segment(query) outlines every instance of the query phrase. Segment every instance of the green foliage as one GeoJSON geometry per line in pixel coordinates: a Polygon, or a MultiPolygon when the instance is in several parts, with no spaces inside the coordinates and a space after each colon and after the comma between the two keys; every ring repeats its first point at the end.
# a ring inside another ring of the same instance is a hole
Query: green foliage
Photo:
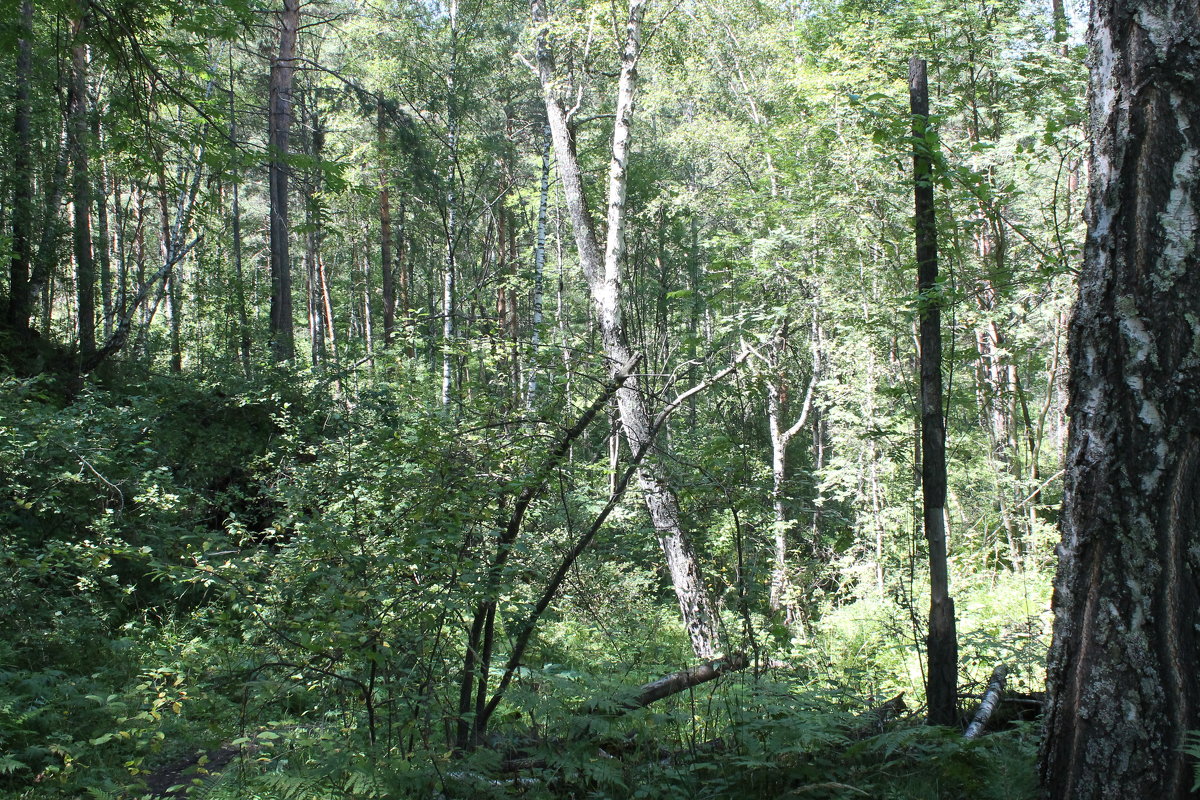
{"type": "MultiPolygon", "coordinates": [[[[78,301],[63,197],[52,197],[76,6],[38,3],[32,47],[36,69],[30,83],[38,255],[48,271],[31,333],[0,329],[0,648],[0,796],[122,798],[188,785],[191,798],[542,797],[1031,797],[1034,732],[1017,724],[972,744],[906,720],[869,738],[856,715],[900,691],[920,706],[927,589],[916,484],[914,319],[923,303],[944,308],[952,583],[959,618],[962,694],[971,695],[997,662],[1008,664],[1011,689],[1036,692],[1042,681],[1062,452],[1066,318],[1080,251],[1084,108],[1082,60],[1053,33],[1040,5],[1016,0],[701,4],[654,16],[642,57],[626,201],[623,324],[651,413],[750,346],[754,356],[676,411],[652,453],[681,502],[684,524],[719,608],[725,644],[771,669],[704,686],[627,715],[621,705],[639,685],[693,660],[656,536],[633,489],[573,566],[536,625],[479,748],[457,750],[457,728],[478,718],[461,691],[482,682],[487,700],[552,574],[609,498],[608,485],[628,455],[615,417],[595,421],[539,490],[503,560],[499,535],[551,446],[591,400],[606,372],[560,189],[551,170],[539,346],[531,313],[543,138],[540,88],[527,68],[535,34],[508,5],[422,3],[305,5],[291,131],[291,234],[300,363],[267,364],[270,286],[261,246],[270,210],[262,109],[276,36],[267,13],[240,0],[97,5],[87,27],[91,172],[96,253],[111,260],[96,288],[112,313],[137,294],[176,224],[193,248],[134,315],[131,340],[92,375],[78,375],[78,301]],[[933,156],[944,280],[924,297],[913,291],[909,155],[915,146],[933,156]],[[928,57],[934,108],[927,137],[913,141],[900,53],[928,57]],[[489,674],[470,675],[472,626],[494,602],[489,674]],[[776,486],[768,413],[773,397],[783,429],[798,421],[776,486]],[[784,605],[770,607],[777,532],[786,544],[784,605]],[[398,295],[395,329],[382,341],[384,270],[398,295]],[[456,308],[442,307],[448,255],[458,267],[456,308]],[[383,189],[390,192],[390,264],[381,255],[383,189]],[[175,211],[198,176],[194,217],[181,222],[175,211]],[[515,776],[500,763],[511,756],[535,763],[515,776]],[[452,310],[458,334],[444,342],[441,323],[452,310]],[[450,402],[441,402],[441,367],[451,374],[450,402]]],[[[600,211],[611,146],[617,7],[588,1],[557,3],[550,29],[590,203],[600,211]]],[[[0,84],[15,97],[17,13],[0,18],[0,84]]],[[[5,167],[0,260],[11,261],[17,177],[5,167]]],[[[17,141],[0,136],[0,163],[11,163],[17,141]]]]}

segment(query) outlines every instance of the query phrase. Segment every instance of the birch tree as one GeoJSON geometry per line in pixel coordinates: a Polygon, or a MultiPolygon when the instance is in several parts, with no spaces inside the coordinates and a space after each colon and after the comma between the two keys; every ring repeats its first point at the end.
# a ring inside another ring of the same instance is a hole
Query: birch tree
{"type": "Polygon", "coordinates": [[[1059,565],[1054,598],[1054,636],[1047,671],[1047,718],[1040,767],[1044,798],[1194,798],[1192,766],[1182,749],[1189,730],[1200,728],[1200,676],[1194,664],[1200,641],[1200,396],[1200,365],[1195,356],[1200,339],[1200,263],[1196,237],[1200,226],[1200,99],[1194,84],[1200,65],[1200,4],[1195,0],[1094,0],[1091,11],[1090,127],[1091,145],[1088,227],[1079,295],[1069,330],[1069,426],[1059,565]]]}
{"type": "MultiPolygon", "coordinates": [[[[536,45],[537,67],[561,179],[580,260],[593,305],[606,358],[614,368],[630,361],[621,309],[621,275],[625,253],[626,192],[641,33],[646,0],[630,0],[624,28],[606,197],[606,224],[603,250],[588,206],[569,113],[556,78],[544,0],[532,0],[532,15],[538,30],[536,45]]],[[[704,582],[691,539],[683,529],[678,498],[658,457],[651,456],[641,463],[637,476],[658,541],[663,551],[688,635],[698,658],[710,658],[721,649],[717,612],[704,582]]],[[[631,451],[640,452],[651,436],[650,415],[638,380],[631,376],[616,394],[622,431],[631,451]]]]}

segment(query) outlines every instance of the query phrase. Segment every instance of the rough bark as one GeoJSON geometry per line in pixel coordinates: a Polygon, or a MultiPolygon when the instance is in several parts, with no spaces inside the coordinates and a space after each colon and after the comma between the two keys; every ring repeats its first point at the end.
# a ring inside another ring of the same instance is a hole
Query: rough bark
{"type": "Polygon", "coordinates": [[[286,162],[292,118],[292,95],[295,66],[295,52],[299,23],[299,0],[284,0],[279,29],[280,34],[278,56],[271,64],[268,143],[270,152],[269,173],[269,198],[270,202],[269,227],[271,294],[269,327],[273,358],[278,361],[291,360],[295,356],[291,266],[289,252],[288,207],[288,187],[289,169],[286,162]]]}
{"type": "Polygon", "coordinates": [[[929,630],[927,642],[928,668],[927,698],[930,724],[951,725],[957,721],[957,648],[953,601],[949,594],[945,516],[947,487],[941,365],[940,299],[937,283],[938,263],[931,160],[927,135],[928,93],[925,61],[914,57],[909,64],[910,103],[913,118],[914,154],[916,251],[920,313],[921,448],[924,529],[929,548],[931,595],[929,630]]]}
{"type": "Polygon", "coordinates": [[[1091,166],[1083,272],[1069,332],[1069,427],[1059,565],[1054,594],[1055,630],[1048,664],[1046,732],[1039,765],[1045,798],[1192,798],[1192,764],[1181,748],[1188,730],[1200,729],[1200,672],[1196,669],[1200,615],[1200,378],[1200,265],[1196,248],[1200,223],[1200,98],[1194,79],[1200,72],[1200,3],[1195,0],[1093,0],[1089,39],[1092,53],[1090,80],[1091,166]]]}
{"type": "MultiPolygon", "coordinates": [[[[548,30],[543,26],[536,40],[538,68],[561,179],[583,271],[588,285],[606,357],[614,366],[629,362],[630,355],[622,319],[620,286],[625,250],[624,232],[626,183],[642,21],[646,0],[630,0],[623,45],[606,198],[606,240],[602,251],[587,204],[568,113],[556,91],[553,58],[548,41],[548,30]]],[[[653,456],[643,461],[637,476],[660,547],[664,553],[684,622],[697,657],[709,660],[720,650],[718,618],[703,579],[691,540],[682,527],[678,499],[660,463],[653,456]]],[[[642,450],[651,440],[650,416],[638,381],[632,377],[616,392],[622,427],[631,452],[642,450]]],[[[533,20],[543,24],[546,18],[542,0],[532,1],[533,20]]]]}

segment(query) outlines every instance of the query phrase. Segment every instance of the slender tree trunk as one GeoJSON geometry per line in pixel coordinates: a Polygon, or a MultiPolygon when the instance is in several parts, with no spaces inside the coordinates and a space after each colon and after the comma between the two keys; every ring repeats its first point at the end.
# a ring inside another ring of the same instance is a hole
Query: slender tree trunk
{"type": "Polygon", "coordinates": [[[278,56],[271,65],[268,144],[270,151],[269,167],[271,304],[269,324],[273,358],[277,361],[291,360],[295,356],[291,266],[289,252],[288,207],[288,186],[289,168],[286,162],[292,117],[292,99],[295,53],[300,13],[299,0],[284,0],[283,11],[280,18],[280,35],[278,56]]]}
{"type": "Polygon", "coordinates": [[[30,84],[32,76],[32,53],[34,10],[32,0],[22,0],[17,57],[14,120],[14,149],[12,155],[12,171],[14,186],[12,220],[12,254],[10,266],[9,302],[7,312],[7,323],[15,330],[24,331],[28,330],[32,309],[30,291],[33,227],[33,183],[30,84]]]}
{"type": "MultiPolygon", "coordinates": [[[[602,252],[586,200],[572,132],[564,106],[555,89],[553,58],[549,46],[543,0],[532,0],[533,19],[543,26],[537,38],[537,57],[547,113],[581,264],[589,287],[606,357],[615,368],[630,361],[620,306],[621,271],[625,252],[624,228],[627,172],[641,28],[646,0],[631,0],[623,47],[608,181],[606,243],[602,252]]],[[[649,458],[639,465],[637,476],[660,545],[663,550],[684,622],[697,657],[710,658],[721,649],[716,609],[704,583],[691,540],[682,528],[678,499],[657,459],[649,458]]],[[[631,376],[616,394],[624,435],[632,452],[641,451],[651,435],[650,416],[637,380],[631,376]]]]}
{"type": "MultiPolygon", "coordinates": [[[[395,234],[394,238],[396,253],[395,283],[397,290],[397,313],[401,325],[407,328],[410,321],[409,316],[411,307],[412,287],[411,245],[408,240],[406,228],[406,209],[405,196],[401,194],[399,206],[395,221],[395,234]]],[[[410,355],[413,354],[410,347],[410,355]]]]}
{"type": "Polygon", "coordinates": [[[910,101],[913,118],[916,240],[920,318],[921,428],[923,513],[924,528],[929,547],[931,599],[927,653],[928,657],[927,696],[930,724],[951,725],[957,723],[957,646],[953,603],[949,591],[945,518],[946,488],[945,436],[941,371],[940,290],[937,284],[937,234],[934,207],[932,166],[928,120],[928,93],[925,61],[914,57],[909,64],[910,101]]]}
{"type": "Polygon", "coordinates": [[[1067,17],[1063,0],[1051,0],[1052,15],[1052,19],[1054,31],[1054,41],[1061,44],[1061,54],[1065,57],[1068,53],[1068,48],[1066,43],[1067,37],[1067,17]]]}
{"type": "Polygon", "coordinates": [[[548,222],[549,181],[552,140],[549,123],[542,125],[542,161],[538,217],[534,261],[531,343],[531,358],[526,396],[526,405],[532,407],[536,401],[538,389],[538,368],[537,363],[544,309],[544,276],[546,241],[548,222]]]}
{"type": "MultiPolygon", "coordinates": [[[[96,221],[95,254],[99,262],[99,275],[101,290],[102,328],[105,339],[112,335],[114,320],[109,222],[108,217],[108,199],[107,172],[105,163],[102,158],[96,167],[95,204],[96,221]]],[[[100,121],[99,99],[94,97],[93,104],[95,112],[91,123],[93,139],[103,153],[104,145],[100,121]]]]}
{"type": "Polygon", "coordinates": [[[362,322],[362,334],[365,353],[373,366],[374,340],[370,285],[371,287],[371,259],[368,250],[364,247],[363,252],[362,275],[362,311],[363,315],[362,322]]]}
{"type": "MultiPolygon", "coordinates": [[[[243,372],[249,377],[251,370],[251,335],[246,306],[241,227],[240,194],[241,173],[240,165],[235,162],[231,183],[231,225],[232,245],[235,273],[235,301],[237,305],[238,333],[237,337],[243,372]]],[[[230,86],[229,90],[230,136],[231,141],[238,142],[236,115],[234,78],[231,43],[230,50],[230,86]]]]}
{"type": "Polygon", "coordinates": [[[457,165],[458,129],[456,87],[458,53],[457,0],[450,0],[449,14],[450,30],[450,65],[447,80],[447,141],[448,145],[447,186],[445,222],[445,259],[443,279],[443,348],[441,402],[443,406],[448,406],[451,400],[454,366],[457,360],[453,347],[456,336],[455,318],[457,313],[457,271],[456,256],[458,199],[457,194],[457,165]]]}
{"type": "Polygon", "coordinates": [[[166,293],[167,307],[170,325],[170,372],[177,374],[182,371],[182,323],[183,319],[182,294],[178,270],[172,269],[168,275],[166,281],[166,293]]]}
{"type": "Polygon", "coordinates": [[[385,345],[391,345],[395,331],[396,304],[392,250],[392,221],[390,207],[389,179],[386,158],[385,108],[381,99],[377,108],[377,152],[379,176],[380,250],[382,274],[383,332],[385,345]]]}
{"type": "MultiPolygon", "coordinates": [[[[136,219],[134,237],[134,254],[136,279],[138,287],[144,287],[146,283],[146,256],[145,235],[146,223],[145,188],[135,184],[136,200],[135,207],[136,219]]],[[[126,313],[132,313],[136,311],[139,315],[139,323],[144,329],[148,324],[149,309],[144,305],[136,305],[126,313]]]]}
{"type": "Polygon", "coordinates": [[[322,312],[324,317],[324,328],[329,338],[329,347],[331,356],[336,363],[338,355],[337,337],[332,306],[332,302],[326,263],[322,255],[318,253],[317,265],[322,312]]]}
{"type": "Polygon", "coordinates": [[[91,190],[87,146],[88,123],[87,111],[88,47],[81,39],[87,24],[84,10],[80,9],[78,18],[71,22],[71,83],[68,102],[69,126],[69,148],[71,153],[74,224],[74,253],[76,272],[76,311],[79,352],[82,359],[89,359],[96,349],[95,330],[95,284],[96,280],[90,224],[91,214],[91,190]]]}
{"type": "Polygon", "coordinates": [[[67,182],[70,152],[69,118],[64,118],[64,125],[61,133],[56,161],[45,193],[41,224],[42,229],[36,256],[33,262],[29,285],[30,311],[38,300],[42,301],[43,330],[48,330],[50,317],[50,294],[48,284],[52,281],[62,223],[61,210],[63,195],[67,182]]]}
{"type": "Polygon", "coordinates": [[[113,188],[115,224],[114,241],[115,252],[117,259],[117,270],[114,294],[114,317],[118,319],[124,316],[127,306],[128,280],[128,258],[127,235],[129,206],[133,198],[122,202],[123,190],[119,180],[114,178],[113,188]]]}
{"type": "MultiPolygon", "coordinates": [[[[311,364],[318,366],[326,361],[326,339],[319,264],[321,256],[322,230],[323,221],[318,196],[323,188],[323,173],[319,166],[314,170],[310,171],[305,182],[305,254],[306,306],[309,334],[311,364]]],[[[319,164],[323,156],[325,131],[314,96],[311,108],[305,103],[304,114],[307,119],[310,133],[309,154],[319,164]]]]}
{"type": "MultiPolygon", "coordinates": [[[[814,358],[814,367],[799,416],[791,426],[785,428],[783,420],[784,409],[782,376],[778,374],[779,370],[778,355],[768,366],[775,374],[768,378],[767,385],[768,405],[768,420],[772,451],[772,500],[774,536],[774,559],[768,604],[773,612],[790,611],[787,595],[789,587],[788,572],[788,532],[792,526],[792,520],[787,512],[785,501],[785,490],[787,478],[787,449],[793,438],[808,424],[817,377],[814,358]]],[[[782,332],[777,344],[781,346],[786,332],[782,332]]],[[[814,340],[813,347],[818,346],[814,340]]]]}
{"type": "Polygon", "coordinates": [[[1200,144],[1200,97],[1194,82],[1200,71],[1200,1],[1096,0],[1092,3],[1090,79],[1091,166],[1083,272],[1069,335],[1069,436],[1054,609],[1054,635],[1047,670],[1047,718],[1040,767],[1044,798],[1147,798],[1170,800],[1193,797],[1193,757],[1182,751],[1189,731],[1200,729],[1200,583],[1200,372],[1195,355],[1200,304],[1200,144]]]}

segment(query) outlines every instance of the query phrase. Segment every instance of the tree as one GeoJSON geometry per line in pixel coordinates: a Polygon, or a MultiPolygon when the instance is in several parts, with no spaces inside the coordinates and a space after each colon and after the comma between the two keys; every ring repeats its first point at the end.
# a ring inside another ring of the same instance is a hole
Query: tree
{"type": "Polygon", "coordinates": [[[89,52],[84,36],[88,23],[87,7],[81,4],[71,24],[71,81],[68,97],[68,139],[71,156],[74,225],[73,230],[77,304],[77,331],[80,354],[86,360],[95,352],[95,269],[90,224],[92,195],[88,163],[88,145],[87,94],[89,52]]]}
{"type": "Polygon", "coordinates": [[[932,159],[928,120],[929,104],[925,61],[914,57],[909,64],[910,105],[913,117],[915,196],[915,231],[920,315],[921,457],[924,530],[929,546],[931,597],[928,643],[928,717],[931,724],[950,725],[956,723],[957,681],[957,647],[953,601],[949,594],[945,514],[947,487],[942,379],[941,299],[939,295],[937,233],[934,205],[932,159]]]}
{"type": "Polygon", "coordinates": [[[287,158],[292,117],[292,94],[299,20],[299,0],[285,0],[280,19],[280,39],[278,56],[271,64],[269,110],[269,145],[270,221],[269,225],[271,288],[270,335],[273,355],[276,360],[290,360],[295,356],[292,301],[292,281],[289,251],[288,208],[288,173],[287,158]]]}
{"type": "Polygon", "coordinates": [[[32,136],[31,132],[30,85],[32,70],[32,48],[34,13],[32,0],[23,0],[21,8],[20,33],[17,58],[14,127],[13,174],[12,250],[7,321],[14,329],[23,330],[28,327],[31,309],[29,285],[32,254],[33,212],[32,136]]]}
{"type": "Polygon", "coordinates": [[[1069,333],[1069,429],[1058,576],[1054,596],[1054,636],[1048,665],[1046,734],[1039,764],[1045,798],[1192,797],[1192,778],[1183,747],[1188,730],[1200,728],[1200,675],[1194,665],[1200,642],[1200,435],[1196,321],[1200,314],[1200,264],[1196,244],[1200,204],[1200,161],[1194,135],[1200,128],[1200,102],[1193,79],[1200,66],[1200,2],[1094,0],[1091,13],[1091,169],[1083,273],[1069,333]]]}
{"type": "MultiPolygon", "coordinates": [[[[532,9],[535,24],[542,26],[537,37],[537,66],[556,155],[580,259],[596,315],[605,355],[614,368],[630,361],[621,308],[621,275],[625,254],[626,193],[632,140],[632,122],[645,0],[631,0],[624,32],[606,200],[606,237],[603,252],[589,210],[568,112],[555,84],[554,63],[542,0],[533,0],[532,9]]],[[[710,658],[721,649],[716,610],[705,585],[691,539],[683,529],[678,497],[657,459],[644,460],[636,475],[668,566],[682,616],[697,657],[710,658]]],[[[631,377],[616,393],[623,434],[632,452],[644,451],[651,438],[651,418],[637,380],[631,377]]]]}

